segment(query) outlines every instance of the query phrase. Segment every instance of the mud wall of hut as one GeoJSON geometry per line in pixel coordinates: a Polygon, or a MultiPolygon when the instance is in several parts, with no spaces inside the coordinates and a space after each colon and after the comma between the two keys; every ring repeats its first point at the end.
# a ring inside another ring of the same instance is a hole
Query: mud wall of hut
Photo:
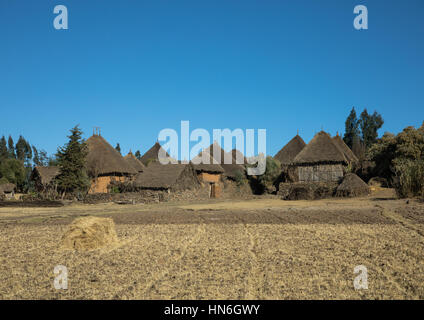
{"type": "Polygon", "coordinates": [[[126,177],[122,176],[101,176],[91,180],[91,186],[88,193],[90,194],[99,193],[108,193],[108,187],[109,185],[112,181],[117,182],[124,182],[126,181],[126,177]]]}
{"type": "Polygon", "coordinates": [[[221,178],[221,174],[214,174],[203,172],[201,173],[199,173],[198,176],[199,180],[203,182],[216,183],[218,183],[219,182],[221,178]]]}

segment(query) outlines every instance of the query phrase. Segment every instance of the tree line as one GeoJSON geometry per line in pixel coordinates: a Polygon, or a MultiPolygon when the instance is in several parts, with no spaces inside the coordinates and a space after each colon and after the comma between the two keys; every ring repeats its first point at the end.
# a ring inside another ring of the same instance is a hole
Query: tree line
{"type": "Polygon", "coordinates": [[[0,140],[0,184],[7,183],[12,183],[16,184],[19,190],[24,192],[28,190],[30,186],[29,177],[33,166],[42,166],[53,165],[56,160],[52,157],[48,157],[47,152],[42,149],[37,149],[35,145],[31,145],[21,134],[16,144],[10,134],[6,142],[5,136],[2,136],[0,140]]]}
{"type": "MultiPolygon", "coordinates": [[[[363,166],[367,162],[373,162],[371,175],[385,178],[390,184],[395,187],[399,195],[403,197],[420,195],[424,197],[424,125],[418,129],[407,127],[400,133],[396,135],[387,132],[379,139],[378,131],[384,123],[382,116],[375,110],[371,115],[365,108],[358,118],[353,107],[345,122],[345,131],[343,139],[346,143],[360,159],[359,166],[363,166]]],[[[15,145],[11,136],[6,142],[4,135],[0,140],[0,184],[9,182],[15,183],[20,191],[25,192],[31,189],[31,183],[29,177],[33,166],[46,166],[57,165],[60,169],[60,174],[56,179],[58,190],[62,192],[62,198],[66,194],[82,194],[88,191],[90,184],[85,165],[85,160],[88,152],[86,143],[82,136],[82,132],[77,125],[71,129],[68,142],[59,148],[54,156],[48,157],[45,150],[38,149],[21,136],[15,145]]],[[[275,159],[268,157],[266,173],[259,179],[266,189],[280,173],[278,163],[274,163],[275,159]]],[[[137,149],[135,155],[139,160],[142,154],[137,149]]],[[[116,146],[117,151],[121,152],[119,142],[116,146]]]]}
{"type": "Polygon", "coordinates": [[[367,150],[371,147],[371,145],[377,142],[378,135],[378,131],[384,123],[382,116],[375,110],[373,114],[369,114],[366,108],[362,111],[358,119],[355,108],[353,107],[345,122],[345,133],[343,137],[344,142],[348,145],[359,159],[363,159],[366,155],[367,150]]]}

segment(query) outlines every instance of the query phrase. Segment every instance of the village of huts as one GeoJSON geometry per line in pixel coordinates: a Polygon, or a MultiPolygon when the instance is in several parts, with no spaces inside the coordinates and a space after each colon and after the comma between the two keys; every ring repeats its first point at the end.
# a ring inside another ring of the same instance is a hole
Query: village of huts
{"type": "MultiPolygon", "coordinates": [[[[311,200],[332,197],[352,197],[365,196],[370,193],[370,188],[364,180],[370,177],[359,177],[355,172],[359,161],[357,157],[338,134],[332,137],[327,132],[319,131],[308,144],[297,134],[277,152],[274,157],[267,157],[267,166],[271,164],[278,166],[272,177],[251,176],[247,175],[247,167],[252,165],[242,152],[236,149],[226,152],[216,141],[190,161],[175,161],[166,165],[160,164],[159,155],[161,150],[168,155],[157,141],[144,155],[135,156],[131,151],[124,157],[97,132],[85,141],[88,151],[85,162],[90,185],[85,195],[80,198],[87,202],[113,201],[118,202],[156,202],[172,200],[189,200],[216,198],[230,199],[235,198],[252,198],[264,194],[286,200],[306,199],[311,200]],[[261,187],[261,183],[268,183],[271,187],[261,187]]],[[[60,168],[56,166],[34,166],[30,176],[35,191],[45,198],[56,198],[60,197],[56,178],[60,175],[60,168]]],[[[0,185],[0,196],[5,199],[15,199],[16,186],[9,183],[0,185]]]]}

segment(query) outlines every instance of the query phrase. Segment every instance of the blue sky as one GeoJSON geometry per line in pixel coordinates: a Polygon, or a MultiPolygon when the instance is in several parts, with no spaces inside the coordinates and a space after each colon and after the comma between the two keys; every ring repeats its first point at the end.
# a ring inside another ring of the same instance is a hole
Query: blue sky
{"type": "Polygon", "coordinates": [[[222,0],[76,1],[0,0],[0,135],[12,135],[16,140],[21,133],[33,144],[52,153],[65,142],[68,129],[79,123],[87,138],[91,135],[93,126],[100,126],[104,137],[113,145],[119,142],[125,154],[129,149],[145,151],[156,141],[159,131],[164,128],[179,129],[181,120],[189,120],[191,129],[236,128],[267,129],[267,153],[274,154],[299,131],[306,143],[322,128],[332,134],[344,131],[344,122],[353,105],[360,114],[363,108],[381,113],[385,121],[381,134],[385,131],[398,132],[408,125],[419,126],[424,119],[424,1],[295,0],[283,1],[222,0]],[[369,30],[356,31],[353,26],[353,8],[359,4],[367,5],[369,13],[369,30]],[[58,3],[68,7],[69,30],[55,30],[53,9],[58,3]]]}

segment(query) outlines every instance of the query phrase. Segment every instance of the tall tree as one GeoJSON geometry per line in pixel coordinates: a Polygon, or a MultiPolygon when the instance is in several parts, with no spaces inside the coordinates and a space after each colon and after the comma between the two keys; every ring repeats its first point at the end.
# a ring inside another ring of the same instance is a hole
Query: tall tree
{"type": "Polygon", "coordinates": [[[4,136],[2,136],[2,138],[0,140],[0,161],[8,158],[9,154],[8,152],[6,140],[4,136]]]}
{"type": "Polygon", "coordinates": [[[35,166],[48,166],[49,159],[48,158],[47,153],[46,151],[42,149],[38,150],[37,149],[35,146],[32,146],[33,152],[33,162],[35,166]]]}
{"type": "Polygon", "coordinates": [[[8,142],[8,146],[9,158],[16,158],[15,152],[15,148],[13,139],[12,139],[11,135],[9,135],[8,142]]]}
{"type": "Polygon", "coordinates": [[[135,157],[139,160],[141,159],[141,154],[139,150],[138,149],[135,153],[135,157]]]}
{"type": "Polygon", "coordinates": [[[381,128],[384,123],[383,119],[381,115],[375,111],[372,115],[368,114],[367,109],[364,109],[360,116],[359,122],[361,130],[361,137],[366,149],[368,149],[371,145],[377,141],[378,133],[377,131],[381,128]]]}
{"type": "Polygon", "coordinates": [[[6,159],[0,163],[0,178],[9,182],[17,185],[18,189],[24,191],[27,180],[27,173],[26,169],[23,164],[23,162],[15,159],[6,159]]]}
{"type": "Polygon", "coordinates": [[[32,149],[30,144],[25,140],[23,136],[20,136],[17,143],[16,144],[15,148],[16,152],[16,158],[19,160],[24,162],[27,167],[29,167],[31,163],[32,157],[32,149]]]}
{"type": "Polygon", "coordinates": [[[34,146],[32,146],[33,152],[33,162],[35,166],[39,166],[40,164],[39,153],[36,147],[34,146]]]}
{"type": "Polygon", "coordinates": [[[46,151],[43,149],[39,150],[38,151],[39,165],[42,166],[48,166],[49,160],[49,158],[46,151]]]}
{"type": "Polygon", "coordinates": [[[120,145],[118,142],[115,148],[121,155],[121,150],[120,145]]]}
{"type": "Polygon", "coordinates": [[[25,159],[25,154],[26,142],[22,136],[23,135],[20,135],[15,147],[16,160],[17,159],[23,162],[25,159]]]}
{"type": "Polygon", "coordinates": [[[345,133],[343,139],[346,144],[352,149],[356,138],[360,137],[359,126],[359,121],[358,121],[355,109],[353,107],[350,113],[345,122],[345,133]]]}
{"type": "Polygon", "coordinates": [[[59,148],[56,157],[61,174],[57,178],[59,187],[63,192],[62,198],[67,192],[70,193],[85,192],[88,188],[90,184],[85,167],[88,150],[86,143],[82,138],[82,132],[77,125],[69,131],[72,133],[68,136],[69,140],[65,146],[59,148]]]}

